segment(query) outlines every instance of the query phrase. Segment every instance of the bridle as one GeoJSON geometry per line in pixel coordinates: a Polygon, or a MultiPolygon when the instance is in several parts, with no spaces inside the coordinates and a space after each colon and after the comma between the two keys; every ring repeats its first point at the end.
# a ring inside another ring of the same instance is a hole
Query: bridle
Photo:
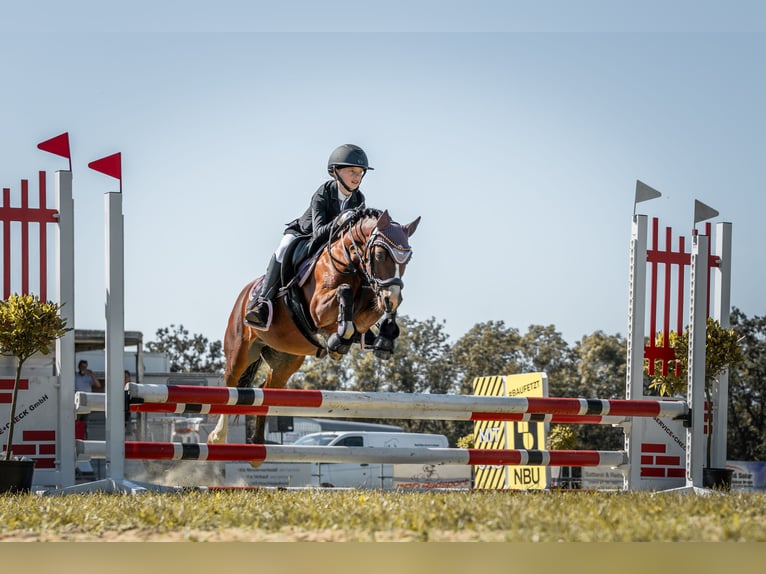
{"type": "Polygon", "coordinates": [[[412,256],[412,249],[408,246],[399,245],[377,228],[372,231],[366,241],[362,229],[364,218],[341,232],[339,239],[343,247],[345,260],[338,259],[332,253],[332,243],[328,241],[327,252],[335,270],[339,273],[349,275],[360,272],[376,296],[381,290],[394,286],[403,288],[404,284],[401,278],[401,271],[391,278],[381,279],[375,276],[373,250],[377,247],[383,247],[399,267],[399,271],[408,263],[412,256]],[[354,263],[353,253],[357,253],[361,264],[358,268],[354,263]],[[351,244],[350,249],[343,240],[344,236],[348,236],[351,244]]]}

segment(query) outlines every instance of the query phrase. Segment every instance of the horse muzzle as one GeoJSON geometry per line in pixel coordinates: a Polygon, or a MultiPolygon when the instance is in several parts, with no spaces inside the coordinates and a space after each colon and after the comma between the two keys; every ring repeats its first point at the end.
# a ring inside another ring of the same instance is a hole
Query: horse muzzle
{"type": "Polygon", "coordinates": [[[394,313],[402,302],[402,295],[403,281],[397,277],[378,282],[377,297],[380,308],[386,313],[394,313]]]}

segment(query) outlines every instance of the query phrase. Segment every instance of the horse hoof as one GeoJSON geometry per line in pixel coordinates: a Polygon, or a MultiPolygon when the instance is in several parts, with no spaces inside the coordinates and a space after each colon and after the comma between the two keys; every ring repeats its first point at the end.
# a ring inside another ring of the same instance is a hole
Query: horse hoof
{"type": "Polygon", "coordinates": [[[388,360],[393,356],[394,348],[394,341],[384,337],[378,336],[375,340],[373,347],[374,356],[379,359],[388,360]]]}
{"type": "Polygon", "coordinates": [[[393,351],[375,350],[373,353],[376,358],[384,360],[390,360],[393,356],[393,351]]]}
{"type": "Polygon", "coordinates": [[[333,359],[338,359],[342,355],[346,354],[350,350],[351,342],[343,339],[335,333],[333,333],[328,340],[327,345],[327,350],[333,359]]]}

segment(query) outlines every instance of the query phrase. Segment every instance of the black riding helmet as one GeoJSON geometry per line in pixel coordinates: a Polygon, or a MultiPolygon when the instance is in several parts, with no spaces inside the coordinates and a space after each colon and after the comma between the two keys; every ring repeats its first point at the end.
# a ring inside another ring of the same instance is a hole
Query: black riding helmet
{"type": "Polygon", "coordinates": [[[363,149],[353,144],[345,144],[336,148],[331,154],[328,160],[327,170],[330,175],[334,176],[334,169],[337,167],[362,167],[365,171],[375,169],[369,166],[367,156],[363,149]]]}

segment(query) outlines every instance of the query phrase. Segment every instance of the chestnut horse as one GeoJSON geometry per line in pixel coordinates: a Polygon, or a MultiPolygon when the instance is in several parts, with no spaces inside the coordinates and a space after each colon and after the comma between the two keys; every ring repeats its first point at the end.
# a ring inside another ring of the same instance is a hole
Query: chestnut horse
{"type": "MultiPolygon", "coordinates": [[[[269,366],[262,388],[283,388],[308,355],[321,356],[327,353],[336,359],[349,350],[352,342],[373,341],[371,328],[385,316],[373,345],[376,356],[386,358],[393,350],[393,340],[398,334],[394,316],[402,300],[402,276],[412,254],[408,239],[416,230],[421,217],[404,226],[394,222],[386,211],[367,209],[358,212],[330,237],[338,236],[311,259],[314,267],[290,280],[275,298],[268,327],[262,330],[249,326],[244,320],[248,299],[253,296],[262,277],[246,285],[239,294],[229,318],[224,340],[225,367],[224,380],[227,386],[252,387],[259,366],[263,360],[269,366]],[[303,318],[300,311],[300,298],[305,302],[303,318]]],[[[226,442],[228,416],[221,415],[207,442],[226,442]]],[[[251,441],[259,445],[264,442],[265,417],[258,415],[251,441]]],[[[286,255],[283,270],[288,266],[291,253],[286,255]]]]}

